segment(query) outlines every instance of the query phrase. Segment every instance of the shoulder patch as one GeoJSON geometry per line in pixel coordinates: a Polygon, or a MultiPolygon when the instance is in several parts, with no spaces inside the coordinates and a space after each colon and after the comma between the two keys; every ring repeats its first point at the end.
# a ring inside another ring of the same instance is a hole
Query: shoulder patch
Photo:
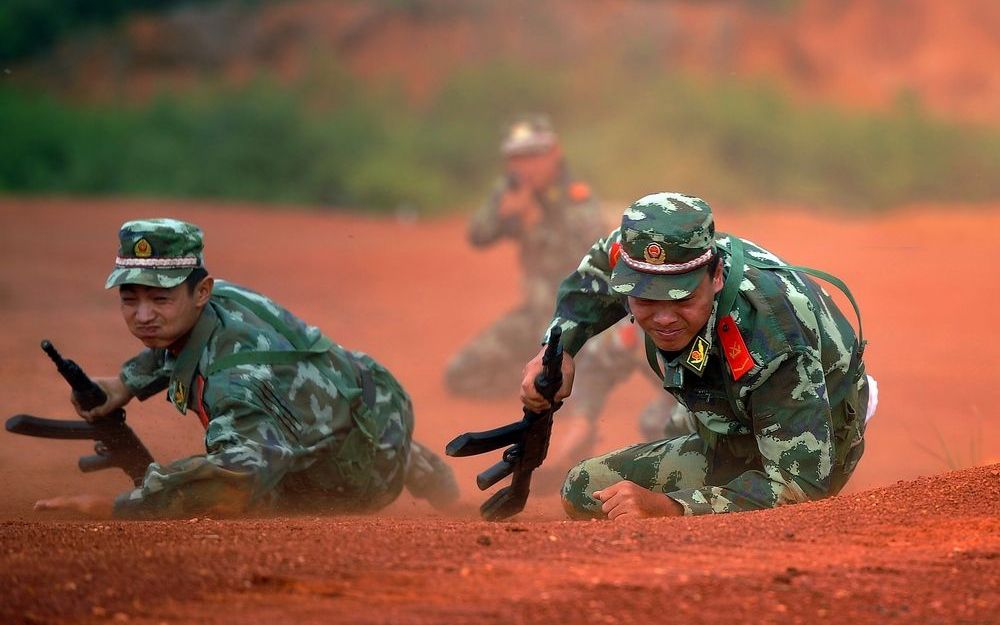
{"type": "Polygon", "coordinates": [[[736,324],[729,314],[719,320],[717,328],[720,342],[734,380],[738,380],[756,365],[736,324]]]}
{"type": "Polygon", "coordinates": [[[590,199],[592,194],[590,186],[586,183],[581,181],[577,181],[570,184],[568,188],[568,197],[575,202],[582,202],[590,199]]]}

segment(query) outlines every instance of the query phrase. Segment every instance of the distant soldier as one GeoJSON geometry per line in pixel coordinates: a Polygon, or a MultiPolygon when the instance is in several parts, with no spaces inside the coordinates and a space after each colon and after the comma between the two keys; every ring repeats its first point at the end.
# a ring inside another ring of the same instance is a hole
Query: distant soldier
{"type": "Polygon", "coordinates": [[[505,174],[496,184],[488,201],[472,218],[469,229],[469,240],[475,247],[486,247],[507,239],[516,242],[523,275],[523,302],[476,337],[448,362],[445,377],[446,388],[454,394],[482,398],[496,398],[509,395],[520,384],[522,365],[538,351],[538,338],[551,316],[551,295],[565,277],[575,269],[579,258],[605,230],[597,202],[587,184],[572,177],[566,164],[561,145],[546,117],[534,115],[515,121],[500,146],[505,160],[505,174]]]}
{"type": "MultiPolygon", "coordinates": [[[[559,287],[552,324],[562,328],[564,384],[555,399],[566,398],[575,385],[573,357],[587,341],[630,313],[646,335],[650,363],[667,391],[691,413],[697,432],[626,447],[582,462],[570,471],[561,492],[569,516],[580,518],[620,518],[706,514],[752,510],[816,499],[838,493],[851,477],[863,453],[866,420],[874,411],[874,382],[865,374],[864,342],[832,300],[807,274],[819,276],[847,291],[842,282],[818,270],[789,265],[769,251],[736,236],[717,234],[710,206],[701,199],[677,193],[658,193],[638,199],[623,214],[620,227],[596,242],[575,272],[559,287]]],[[[533,378],[541,369],[541,353],[525,366],[521,398],[528,409],[543,410],[549,403],[534,389],[533,378]]]]}
{"type": "Polygon", "coordinates": [[[38,501],[36,509],[72,509],[98,516],[165,517],[268,511],[356,512],[378,510],[396,499],[405,484],[413,494],[445,507],[459,496],[451,471],[436,455],[411,440],[414,420],[410,397],[388,371],[365,354],[343,348],[264,295],[211,277],[203,265],[202,233],[195,225],[166,218],[126,222],[120,230],[120,250],[105,288],[119,288],[121,310],[129,331],[148,348],[123,366],[119,377],[95,379],[109,397],[105,404],[89,411],[77,410],[86,420],[97,420],[136,397],[142,400],[166,390],[168,399],[182,414],[192,410],[205,428],[206,453],[166,464],[151,464],[140,487],[113,500],[88,494],[38,501]]]}

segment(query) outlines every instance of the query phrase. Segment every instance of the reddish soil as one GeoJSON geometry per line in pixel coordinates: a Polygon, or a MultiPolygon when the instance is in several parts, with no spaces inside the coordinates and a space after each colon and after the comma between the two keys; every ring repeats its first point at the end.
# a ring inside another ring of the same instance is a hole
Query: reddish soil
{"type": "MultiPolygon", "coordinates": [[[[880,381],[882,404],[869,430],[867,453],[846,493],[826,501],[755,513],[622,524],[565,522],[554,496],[533,497],[524,515],[502,525],[479,522],[474,507],[485,498],[473,487],[473,475],[496,458],[455,459],[468,512],[447,519],[405,496],[379,517],[311,518],[135,523],[58,520],[30,511],[37,498],[76,492],[116,493],[129,486],[121,472],[80,475],[74,461],[87,445],[0,435],[0,587],[0,623],[142,622],[455,623],[651,622],[671,613],[690,623],[742,622],[995,623],[1000,601],[1000,430],[996,425],[1000,338],[991,328],[1000,297],[1000,270],[992,257],[1000,239],[1000,206],[915,206],[882,217],[852,218],[794,208],[736,213],[717,205],[719,228],[746,236],[797,262],[830,270],[850,283],[863,308],[870,370],[880,381]]],[[[70,417],[66,387],[37,346],[46,337],[93,375],[110,373],[138,347],[118,319],[115,294],[102,291],[121,221],[167,214],[199,223],[206,231],[208,265],[215,274],[265,291],[345,345],[368,351],[394,371],[415,398],[418,438],[439,449],[458,432],[497,425],[520,417],[515,392],[506,402],[480,403],[450,398],[440,380],[446,358],[516,301],[519,283],[512,248],[473,252],[464,242],[461,217],[413,222],[304,211],[268,212],[248,206],[145,201],[29,200],[0,198],[0,380],[4,380],[0,412],[70,417]]],[[[157,458],[168,459],[200,451],[200,425],[157,399],[130,407],[130,422],[157,458]]],[[[636,440],[635,416],[654,392],[638,375],[616,391],[601,425],[601,450],[636,440]]]]}

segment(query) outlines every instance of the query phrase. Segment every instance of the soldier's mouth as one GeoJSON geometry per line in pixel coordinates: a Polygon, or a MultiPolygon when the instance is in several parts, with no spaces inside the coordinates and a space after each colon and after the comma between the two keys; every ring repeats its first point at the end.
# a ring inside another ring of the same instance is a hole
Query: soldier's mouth
{"type": "Polygon", "coordinates": [[[677,328],[675,329],[653,329],[653,333],[660,337],[665,338],[672,338],[677,336],[681,334],[683,328],[677,328]]]}

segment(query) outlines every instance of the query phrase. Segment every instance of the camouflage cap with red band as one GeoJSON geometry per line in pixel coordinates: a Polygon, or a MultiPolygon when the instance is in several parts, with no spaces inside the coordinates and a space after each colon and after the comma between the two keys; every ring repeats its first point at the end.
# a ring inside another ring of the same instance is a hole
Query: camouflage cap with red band
{"type": "Polygon", "coordinates": [[[687,298],[701,282],[715,247],[715,228],[710,206],[700,198],[676,193],[658,193],[643,197],[633,203],[623,214],[620,230],[621,236],[621,250],[614,265],[611,278],[612,289],[618,293],[643,299],[672,300],[687,298]]]}
{"type": "Polygon", "coordinates": [[[154,287],[171,288],[182,283],[195,268],[203,266],[203,233],[196,225],[173,219],[161,218],[131,221],[124,223],[119,232],[120,245],[113,270],[105,283],[108,289],[125,284],[136,284],[154,287]]]}

